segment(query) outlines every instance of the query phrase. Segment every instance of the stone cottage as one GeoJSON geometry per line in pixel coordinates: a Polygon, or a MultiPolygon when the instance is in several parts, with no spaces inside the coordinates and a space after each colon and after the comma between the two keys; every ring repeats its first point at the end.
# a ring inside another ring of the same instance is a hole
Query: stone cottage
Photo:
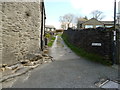
{"type": "Polygon", "coordinates": [[[80,29],[91,28],[104,27],[113,27],[114,25],[114,21],[98,21],[97,19],[93,18],[92,18],[88,20],[84,19],[79,19],[77,24],[77,28],[80,29]]]}
{"type": "Polygon", "coordinates": [[[20,60],[23,60],[26,55],[32,53],[36,52],[37,50],[41,50],[43,49],[44,37],[45,19],[45,12],[44,1],[42,2],[39,0],[34,1],[36,2],[0,2],[0,62],[1,60],[0,64],[6,64],[10,65],[15,63],[20,60]]]}

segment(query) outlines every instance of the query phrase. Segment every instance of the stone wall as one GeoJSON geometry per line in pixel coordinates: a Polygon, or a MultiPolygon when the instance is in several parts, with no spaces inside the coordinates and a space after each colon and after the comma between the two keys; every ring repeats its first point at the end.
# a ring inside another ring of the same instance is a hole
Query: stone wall
{"type": "Polygon", "coordinates": [[[93,29],[77,30],[70,30],[72,29],[65,31],[64,34],[65,35],[67,36],[69,42],[76,46],[80,48],[82,48],[86,51],[90,53],[98,54],[99,55],[103,57],[108,60],[111,60],[112,58],[112,32],[108,30],[104,29],[93,29]],[[92,43],[98,43],[102,45],[100,46],[93,46],[92,43]]]}
{"type": "Polygon", "coordinates": [[[0,65],[2,62],[2,3],[0,3],[0,65]]]}
{"type": "Polygon", "coordinates": [[[41,14],[40,3],[34,2],[4,2],[6,3],[2,2],[4,3],[0,3],[0,7],[2,15],[2,29],[0,33],[2,33],[2,38],[0,35],[0,40],[2,40],[2,42],[0,42],[3,46],[2,47],[2,51],[0,52],[2,55],[2,64],[12,64],[20,60],[24,59],[25,56],[30,53],[34,53],[37,49],[38,51],[40,47],[40,36],[41,14]]]}

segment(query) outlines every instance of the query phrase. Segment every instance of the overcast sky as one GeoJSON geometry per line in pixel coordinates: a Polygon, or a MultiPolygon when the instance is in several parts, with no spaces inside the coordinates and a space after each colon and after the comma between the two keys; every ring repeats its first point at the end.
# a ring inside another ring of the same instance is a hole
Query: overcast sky
{"type": "MultiPolygon", "coordinates": [[[[102,11],[105,16],[106,17],[102,20],[105,20],[112,21],[114,16],[114,0],[45,0],[45,6],[47,19],[46,22],[47,25],[54,25],[56,28],[60,28],[59,17],[64,15],[68,13],[71,13],[77,16],[88,16],[86,17],[90,18],[92,17],[90,13],[94,10],[98,10],[102,11]]],[[[119,0],[115,0],[117,1],[117,5],[118,3],[118,1],[120,1],[120,0],[119,0]]],[[[118,4],[117,6],[118,8],[118,4]]]]}

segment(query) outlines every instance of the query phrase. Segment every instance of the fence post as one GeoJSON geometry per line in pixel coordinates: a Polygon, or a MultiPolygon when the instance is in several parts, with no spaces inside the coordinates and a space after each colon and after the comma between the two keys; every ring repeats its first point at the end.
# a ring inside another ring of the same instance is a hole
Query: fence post
{"type": "Polygon", "coordinates": [[[116,60],[117,58],[116,59],[117,55],[116,50],[117,52],[116,48],[117,44],[116,46],[116,0],[114,2],[114,24],[113,37],[113,57],[112,64],[116,64],[116,60]]]}

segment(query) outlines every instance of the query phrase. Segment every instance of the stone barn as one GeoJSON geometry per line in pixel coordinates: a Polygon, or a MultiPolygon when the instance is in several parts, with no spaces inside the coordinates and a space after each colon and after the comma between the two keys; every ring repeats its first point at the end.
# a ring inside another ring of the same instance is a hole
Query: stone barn
{"type": "Polygon", "coordinates": [[[39,50],[42,50],[43,48],[44,39],[45,17],[45,11],[44,2],[39,0],[34,1],[36,2],[0,2],[0,62],[1,60],[0,64],[6,64],[10,65],[15,63],[20,60],[24,60],[24,57],[28,54],[33,53],[39,50]]]}

